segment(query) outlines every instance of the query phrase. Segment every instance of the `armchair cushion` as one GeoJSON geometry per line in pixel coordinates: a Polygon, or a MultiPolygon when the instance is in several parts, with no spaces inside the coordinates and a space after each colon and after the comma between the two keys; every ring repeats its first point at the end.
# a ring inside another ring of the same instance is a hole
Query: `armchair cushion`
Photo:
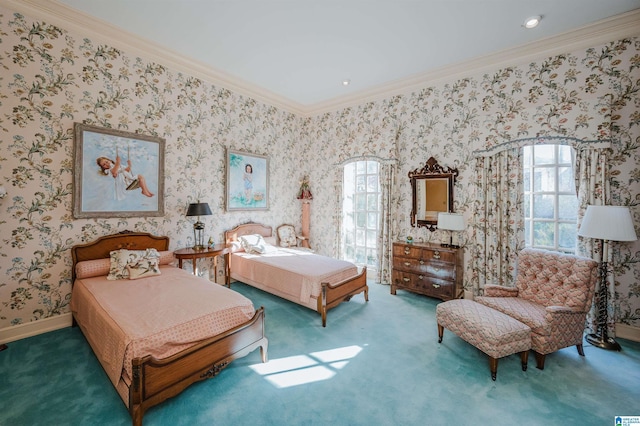
{"type": "Polygon", "coordinates": [[[532,332],[547,336],[550,332],[546,318],[546,311],[545,307],[536,303],[517,297],[488,297],[484,296],[475,298],[477,302],[506,314],[530,327],[532,332]]]}
{"type": "Polygon", "coordinates": [[[517,297],[518,293],[518,289],[514,287],[509,287],[497,285],[486,285],[484,289],[484,295],[490,297],[517,297]]]}

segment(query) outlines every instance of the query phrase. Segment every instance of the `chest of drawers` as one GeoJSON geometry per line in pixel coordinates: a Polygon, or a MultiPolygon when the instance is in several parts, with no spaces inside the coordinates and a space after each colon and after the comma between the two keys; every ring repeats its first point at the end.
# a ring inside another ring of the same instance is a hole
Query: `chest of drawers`
{"type": "Polygon", "coordinates": [[[393,264],[391,288],[391,294],[395,295],[397,289],[406,290],[445,300],[449,300],[462,297],[463,291],[463,249],[446,247],[434,244],[412,243],[414,244],[393,243],[393,264]]]}

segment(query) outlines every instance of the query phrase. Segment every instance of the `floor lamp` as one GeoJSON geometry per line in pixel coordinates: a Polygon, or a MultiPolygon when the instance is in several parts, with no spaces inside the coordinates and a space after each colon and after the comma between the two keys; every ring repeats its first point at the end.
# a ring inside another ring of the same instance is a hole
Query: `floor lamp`
{"type": "Polygon", "coordinates": [[[599,206],[589,205],[577,235],[584,237],[602,240],[602,258],[599,268],[599,286],[596,296],[596,304],[597,314],[596,323],[597,327],[595,333],[588,334],[585,338],[588,343],[601,348],[620,351],[621,347],[613,338],[608,336],[608,290],[607,286],[608,266],[608,247],[610,241],[633,241],[637,240],[632,218],[628,207],[620,206],[599,206]]]}

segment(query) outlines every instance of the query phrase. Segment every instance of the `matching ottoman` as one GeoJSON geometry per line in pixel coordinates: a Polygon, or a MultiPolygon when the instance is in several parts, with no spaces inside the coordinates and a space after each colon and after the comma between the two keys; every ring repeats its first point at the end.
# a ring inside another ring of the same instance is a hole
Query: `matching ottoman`
{"type": "Polygon", "coordinates": [[[489,361],[492,380],[496,380],[498,362],[499,358],[516,353],[520,353],[522,370],[526,372],[528,359],[528,352],[531,347],[530,327],[505,314],[470,300],[460,299],[455,299],[438,304],[436,308],[436,318],[438,326],[439,343],[442,342],[444,328],[448,329],[465,341],[471,344],[489,356],[489,361]]]}

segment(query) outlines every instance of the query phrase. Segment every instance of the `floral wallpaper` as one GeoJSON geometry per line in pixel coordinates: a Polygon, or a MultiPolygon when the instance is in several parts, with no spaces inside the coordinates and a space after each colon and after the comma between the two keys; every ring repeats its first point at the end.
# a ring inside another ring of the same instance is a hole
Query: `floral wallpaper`
{"type": "MultiPolygon", "coordinates": [[[[397,160],[397,168],[392,229],[394,239],[402,239],[411,234],[415,241],[441,242],[447,236],[440,232],[410,227],[411,191],[407,172],[423,166],[429,157],[434,156],[442,166],[457,167],[460,173],[454,189],[454,210],[465,214],[468,229],[465,236],[465,289],[478,292],[478,273],[473,272],[470,245],[475,242],[471,206],[480,196],[477,192],[476,157],[491,153],[501,146],[518,140],[518,145],[571,140],[573,145],[601,146],[602,141],[610,140],[613,153],[609,158],[611,195],[610,204],[630,206],[637,232],[640,236],[640,167],[640,39],[633,38],[539,60],[526,64],[474,75],[417,91],[324,114],[305,120],[302,130],[305,142],[319,150],[313,157],[325,160],[313,165],[312,180],[331,185],[332,172],[343,160],[365,156],[397,160]]],[[[616,287],[614,306],[617,321],[640,328],[640,241],[616,245],[613,262],[616,287]]],[[[331,218],[338,214],[340,206],[331,201],[331,194],[314,192],[314,212],[322,218],[331,218]]],[[[312,233],[325,240],[335,235],[334,222],[314,220],[312,233]]],[[[513,269],[505,268],[505,273],[511,273],[513,269]]]]}
{"type": "MultiPolygon", "coordinates": [[[[343,161],[364,156],[396,161],[396,182],[391,215],[393,237],[439,242],[445,236],[409,226],[410,190],[407,172],[422,166],[431,155],[444,165],[459,168],[460,175],[455,188],[455,209],[469,216],[475,198],[474,153],[511,140],[563,136],[588,141],[612,138],[612,204],[631,205],[636,225],[640,222],[639,155],[640,133],[640,39],[621,40],[516,66],[502,68],[312,117],[301,117],[126,52],[0,7],[0,182],[9,192],[0,204],[0,329],[69,312],[71,246],[126,229],[169,235],[172,249],[192,245],[192,221],[184,216],[189,203],[199,200],[210,203],[214,215],[204,217],[206,235],[219,242],[225,229],[250,220],[275,226],[286,222],[300,227],[301,207],[296,197],[300,180],[307,174],[315,198],[311,202],[311,238],[314,250],[333,256],[338,204],[334,196],[335,175],[343,161]],[[78,219],[72,218],[73,122],[79,122],[163,137],[166,141],[165,162],[165,217],[78,219]],[[225,153],[228,148],[270,157],[270,210],[257,212],[225,212],[225,153]]],[[[640,243],[620,245],[615,259],[617,320],[640,328],[640,243]]],[[[467,268],[464,287],[471,288],[473,275],[467,268]]],[[[471,227],[463,238],[467,243],[474,233],[471,227]]]]}
{"type": "Polygon", "coordinates": [[[132,230],[170,236],[172,249],[193,245],[193,219],[185,216],[188,204],[199,200],[210,204],[214,215],[200,217],[206,226],[205,238],[220,242],[224,230],[251,220],[276,226],[284,222],[298,223],[301,209],[296,198],[298,183],[304,173],[298,165],[300,119],[296,116],[138,57],[132,57],[112,46],[103,45],[48,24],[0,8],[0,111],[0,182],[9,192],[0,203],[0,329],[69,312],[71,266],[70,247],[115,232],[132,230]],[[73,123],[78,122],[165,138],[165,216],[161,217],[74,219],[72,189],[74,168],[73,123]],[[227,149],[268,156],[270,163],[270,186],[270,210],[257,212],[225,212],[225,166],[227,149]]]}

